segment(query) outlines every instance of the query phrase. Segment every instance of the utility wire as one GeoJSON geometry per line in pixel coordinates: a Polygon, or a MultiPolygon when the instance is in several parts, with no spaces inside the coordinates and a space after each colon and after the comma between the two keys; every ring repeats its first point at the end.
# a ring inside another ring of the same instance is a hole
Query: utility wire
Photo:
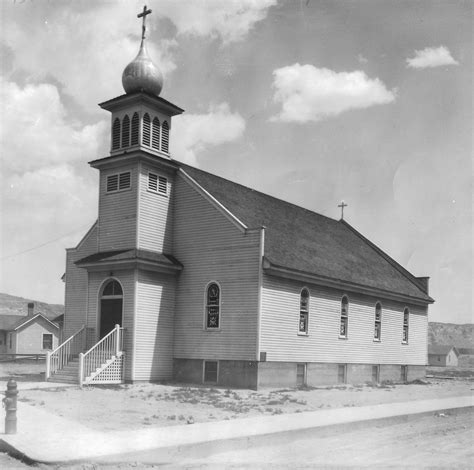
{"type": "Polygon", "coordinates": [[[76,233],[90,226],[91,225],[87,225],[79,228],[71,232],[64,234],[57,238],[52,240],[50,240],[40,245],[27,249],[23,251],[0,258],[1,261],[17,256],[21,255],[25,253],[30,252],[43,247],[49,244],[53,243],[62,239],[68,236],[76,233]]]}

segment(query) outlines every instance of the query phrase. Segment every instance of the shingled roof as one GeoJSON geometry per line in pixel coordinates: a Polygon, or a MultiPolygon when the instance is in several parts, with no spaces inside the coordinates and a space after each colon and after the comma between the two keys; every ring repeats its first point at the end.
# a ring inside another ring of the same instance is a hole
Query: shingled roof
{"type": "Polygon", "coordinates": [[[424,291],[416,278],[344,221],[338,221],[276,198],[187,165],[180,163],[182,170],[200,185],[230,212],[249,228],[265,227],[265,258],[274,265],[300,272],[304,272],[339,281],[370,288],[416,299],[430,303],[434,300],[424,291]]]}

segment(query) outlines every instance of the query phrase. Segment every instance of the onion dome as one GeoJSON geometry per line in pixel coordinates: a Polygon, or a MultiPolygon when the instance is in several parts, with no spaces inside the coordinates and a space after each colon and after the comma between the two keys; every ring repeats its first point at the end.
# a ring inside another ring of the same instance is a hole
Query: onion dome
{"type": "Polygon", "coordinates": [[[139,92],[145,92],[159,96],[163,86],[163,76],[161,72],[158,68],[152,61],[149,56],[146,48],[144,38],[142,38],[139,52],[135,59],[127,65],[122,74],[122,82],[124,90],[128,94],[139,92]]]}

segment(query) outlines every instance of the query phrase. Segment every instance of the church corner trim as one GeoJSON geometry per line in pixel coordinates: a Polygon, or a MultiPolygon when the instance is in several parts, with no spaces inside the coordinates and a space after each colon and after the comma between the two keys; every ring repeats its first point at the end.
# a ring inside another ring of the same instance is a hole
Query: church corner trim
{"type": "Polygon", "coordinates": [[[220,212],[232,223],[242,232],[244,233],[248,230],[248,226],[246,225],[213,196],[194,179],[181,168],[179,168],[178,173],[183,179],[186,182],[192,187],[207,200],[220,212]]]}

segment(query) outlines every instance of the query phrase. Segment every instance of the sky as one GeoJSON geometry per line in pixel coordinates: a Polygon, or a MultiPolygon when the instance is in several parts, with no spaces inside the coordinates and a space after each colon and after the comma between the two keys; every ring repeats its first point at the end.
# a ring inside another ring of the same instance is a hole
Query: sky
{"type": "MultiPolygon", "coordinates": [[[[341,200],[348,204],[343,218],[416,276],[430,276],[430,294],[437,302],[430,307],[429,321],[473,323],[472,279],[472,5],[471,1],[337,0],[149,0],[146,5],[154,11],[147,19],[148,52],[165,76],[161,96],[187,111],[173,120],[170,142],[171,157],[338,220],[341,200]]],[[[65,248],[74,247],[98,217],[98,172],[87,165],[89,161],[107,156],[110,144],[110,115],[96,104],[123,94],[121,72],[138,52],[142,23],[136,16],[144,2],[129,0],[3,0],[1,4],[0,61],[0,205],[0,292],[53,303],[64,303],[65,248]]]]}

